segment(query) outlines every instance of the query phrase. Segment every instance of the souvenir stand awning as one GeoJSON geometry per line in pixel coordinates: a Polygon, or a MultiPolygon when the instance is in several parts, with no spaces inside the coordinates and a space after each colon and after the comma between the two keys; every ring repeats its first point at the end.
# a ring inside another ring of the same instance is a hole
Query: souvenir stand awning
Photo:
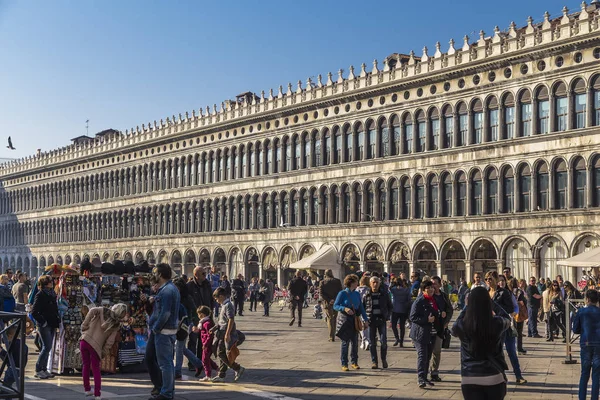
{"type": "Polygon", "coordinates": [[[556,263],[560,266],[572,267],[576,267],[591,268],[600,267],[600,247],[598,247],[585,252],[584,252],[568,259],[560,260],[556,263]]]}
{"type": "Polygon", "coordinates": [[[336,249],[332,245],[326,244],[319,250],[311,255],[296,262],[290,265],[290,269],[303,269],[322,270],[331,269],[335,277],[342,279],[342,266],[336,249]]]}

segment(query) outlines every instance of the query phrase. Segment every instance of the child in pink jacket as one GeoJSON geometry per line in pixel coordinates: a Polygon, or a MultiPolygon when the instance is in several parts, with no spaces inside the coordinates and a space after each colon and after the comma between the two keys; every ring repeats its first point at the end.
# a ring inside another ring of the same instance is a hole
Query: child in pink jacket
{"type": "Polygon", "coordinates": [[[212,318],[212,313],[209,307],[205,306],[200,306],[197,311],[200,321],[197,328],[194,329],[200,332],[200,337],[202,344],[202,355],[201,360],[206,375],[199,381],[206,382],[210,381],[212,369],[218,369],[218,365],[211,359],[212,351],[212,346],[214,335],[211,331],[215,324],[212,318]]]}

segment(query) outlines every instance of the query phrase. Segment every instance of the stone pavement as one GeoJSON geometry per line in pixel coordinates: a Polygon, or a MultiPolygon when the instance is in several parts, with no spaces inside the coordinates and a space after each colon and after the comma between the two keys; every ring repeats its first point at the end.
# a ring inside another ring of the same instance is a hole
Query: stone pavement
{"type": "MultiPolygon", "coordinates": [[[[400,348],[389,346],[389,370],[371,370],[369,353],[359,349],[359,363],[363,369],[357,371],[341,372],[339,358],[340,342],[328,343],[325,321],[305,318],[302,328],[289,327],[287,309],[282,312],[274,305],[269,318],[262,317],[262,312],[246,312],[245,317],[238,317],[238,328],[246,333],[248,339],[241,347],[240,363],[248,369],[239,383],[233,383],[233,373],[229,371],[226,384],[199,383],[190,372],[184,371],[184,380],[176,382],[176,399],[215,399],[252,400],[261,398],[283,400],[419,399],[424,397],[438,399],[462,399],[460,388],[460,357],[457,340],[453,338],[450,349],[443,352],[440,372],[443,382],[430,389],[419,389],[416,384],[416,352],[412,347],[400,348]]],[[[520,356],[521,367],[528,384],[516,387],[512,372],[508,373],[509,382],[507,399],[576,399],[581,364],[564,365],[564,343],[548,343],[541,339],[525,339],[526,356],[520,356]]],[[[33,351],[26,370],[26,398],[30,400],[59,400],[85,399],[80,376],[61,376],[51,380],[38,381],[33,378],[36,355],[33,351]]],[[[135,400],[148,399],[151,388],[147,374],[103,375],[103,399],[121,398],[135,400]]],[[[310,307],[304,311],[309,318],[313,312],[310,307]]]]}

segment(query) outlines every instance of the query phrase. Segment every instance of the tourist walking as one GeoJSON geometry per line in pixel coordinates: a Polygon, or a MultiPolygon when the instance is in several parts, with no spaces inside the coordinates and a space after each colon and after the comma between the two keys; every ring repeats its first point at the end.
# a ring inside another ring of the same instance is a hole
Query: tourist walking
{"type": "Polygon", "coordinates": [[[469,290],[468,284],[466,279],[461,277],[460,280],[460,284],[457,295],[458,297],[458,303],[457,305],[459,310],[460,310],[464,309],[466,298],[468,295],[470,288],[469,290]]]}
{"type": "Polygon", "coordinates": [[[471,290],[465,310],[460,314],[452,328],[452,334],[461,340],[461,387],[464,400],[503,400],[506,394],[507,386],[505,371],[508,367],[504,358],[503,347],[504,337],[510,327],[510,320],[492,314],[492,301],[486,289],[481,287],[476,287],[471,290]]]}
{"type": "MultiPolygon", "coordinates": [[[[199,322],[199,317],[196,310],[202,306],[206,306],[213,310],[215,305],[213,295],[212,297],[213,290],[207,276],[206,268],[198,266],[194,268],[192,279],[186,284],[188,293],[191,297],[193,304],[193,308],[188,311],[190,322],[193,326],[197,326],[199,322]]],[[[199,338],[199,333],[193,331],[189,333],[187,347],[196,357],[200,358],[202,355],[202,344],[199,338]]],[[[188,356],[188,369],[192,371],[196,369],[196,366],[190,361],[188,356]]]]}
{"type": "Polygon", "coordinates": [[[260,279],[259,284],[259,290],[257,296],[258,300],[262,302],[264,311],[263,316],[269,317],[270,306],[272,295],[271,289],[267,282],[263,279],[260,279]]]}
{"type": "Polygon", "coordinates": [[[555,280],[556,281],[552,281],[551,286],[547,289],[548,293],[547,300],[549,305],[548,324],[548,339],[545,341],[554,341],[555,332],[559,330],[561,331],[564,339],[563,342],[566,342],[566,331],[563,320],[565,311],[565,306],[559,282],[555,280]]]}
{"type": "Polygon", "coordinates": [[[524,292],[520,289],[519,285],[519,281],[515,278],[509,281],[509,288],[517,302],[519,311],[514,317],[512,321],[517,333],[517,351],[519,355],[523,355],[527,354],[523,347],[523,335],[524,321],[528,318],[527,303],[526,297],[524,292]]]}
{"type": "Polygon", "coordinates": [[[527,301],[528,309],[528,337],[537,338],[543,338],[538,332],[538,317],[542,296],[539,291],[536,282],[536,278],[532,276],[529,280],[529,284],[526,292],[528,303],[527,301]]]}
{"type": "Polygon", "coordinates": [[[341,281],[333,276],[333,271],[329,269],[325,271],[325,278],[319,283],[319,289],[320,297],[322,301],[322,305],[324,309],[328,327],[329,341],[334,343],[335,339],[335,334],[337,318],[337,312],[333,307],[338,293],[343,289],[341,281]]]}
{"type": "MultiPolygon", "coordinates": [[[[509,290],[502,287],[498,284],[499,280],[498,275],[496,271],[490,271],[485,275],[485,280],[489,288],[488,292],[492,302],[492,306],[495,314],[503,318],[507,319],[510,324],[512,322],[513,314],[515,314],[515,303],[513,301],[512,295],[509,290]]],[[[517,353],[516,344],[516,332],[511,328],[504,336],[505,347],[511,363],[516,379],[516,384],[524,384],[528,382],[523,378],[517,353]]]]}
{"type": "Polygon", "coordinates": [[[212,345],[214,338],[213,329],[215,325],[212,315],[211,309],[207,306],[203,305],[197,309],[197,313],[200,319],[198,326],[193,329],[200,335],[202,346],[202,357],[201,359],[202,367],[205,373],[204,377],[199,380],[202,382],[207,382],[211,380],[213,370],[217,370],[218,366],[212,359],[212,345]]]}
{"type": "Polygon", "coordinates": [[[411,324],[410,337],[413,341],[417,354],[417,364],[418,386],[423,389],[427,385],[434,386],[434,384],[427,378],[435,340],[437,333],[435,329],[436,322],[440,317],[439,309],[434,297],[435,289],[432,280],[424,280],[421,285],[421,289],[422,293],[411,306],[410,318],[411,324]]]}
{"type": "Polygon", "coordinates": [[[82,361],[82,376],[84,389],[86,396],[92,396],[90,381],[90,368],[94,378],[94,390],[93,394],[96,400],[101,400],[101,361],[103,357],[109,353],[115,341],[123,320],[127,315],[128,308],[126,304],[121,303],[117,303],[109,309],[104,307],[94,307],[89,310],[81,326],[82,335],[80,339],[80,350],[82,361]]]}
{"type": "Polygon", "coordinates": [[[596,400],[599,398],[600,390],[600,319],[599,296],[598,292],[594,289],[590,289],[586,292],[585,299],[586,307],[579,310],[575,315],[572,326],[574,334],[580,334],[581,375],[579,385],[579,400],[585,400],[587,395],[587,389],[590,373],[592,378],[591,399],[596,400]]]}
{"type": "Polygon", "coordinates": [[[368,318],[368,323],[370,330],[370,335],[369,337],[371,345],[370,349],[372,364],[372,369],[378,369],[377,340],[378,335],[381,346],[381,355],[382,366],[385,370],[388,366],[387,359],[387,322],[389,319],[392,308],[392,303],[388,292],[382,288],[382,283],[379,277],[374,276],[370,278],[370,288],[365,295],[363,299],[363,305],[368,318]]]}
{"type": "Polygon", "coordinates": [[[245,298],[246,294],[246,284],[244,278],[242,274],[238,274],[237,278],[233,280],[231,288],[232,290],[232,297],[235,311],[239,316],[243,316],[245,298]]]}
{"type": "MultiPolygon", "coordinates": [[[[195,304],[194,304],[192,296],[189,295],[188,288],[184,277],[174,278],[173,283],[178,289],[180,297],[179,320],[179,325],[177,333],[175,364],[175,380],[179,380],[182,379],[182,370],[184,354],[184,351],[189,334],[194,323],[190,316],[194,313],[195,304]]],[[[194,364],[189,359],[188,357],[189,363],[194,364]]]]}
{"type": "Polygon", "coordinates": [[[393,346],[405,347],[403,345],[405,335],[406,323],[410,310],[412,299],[411,290],[407,285],[406,281],[398,277],[394,279],[390,288],[392,300],[392,306],[391,325],[395,340],[393,346]],[[400,328],[400,333],[398,330],[398,325],[400,328]]]}
{"type": "MultiPolygon", "coordinates": [[[[370,288],[370,278],[371,276],[370,271],[366,271],[360,279],[359,284],[356,290],[360,296],[361,302],[362,302],[367,292],[370,288]]],[[[370,349],[370,328],[366,327],[361,331],[359,333],[359,340],[360,344],[359,347],[365,351],[370,349]]]]}
{"type": "Polygon", "coordinates": [[[43,275],[38,280],[38,286],[39,290],[35,296],[32,312],[32,316],[37,324],[37,329],[42,342],[42,347],[39,354],[35,369],[35,373],[34,377],[37,379],[45,379],[52,378],[55,376],[47,371],[47,366],[53,340],[56,330],[59,326],[60,322],[60,317],[58,312],[57,297],[53,289],[53,280],[51,276],[47,275],[43,275]]]}
{"type": "Polygon", "coordinates": [[[220,311],[217,324],[218,326],[216,335],[217,337],[217,352],[220,364],[217,376],[212,379],[212,382],[225,382],[226,373],[229,368],[233,369],[235,373],[234,378],[236,382],[241,378],[245,370],[243,367],[234,361],[230,361],[228,357],[228,352],[234,347],[237,342],[238,338],[235,320],[235,316],[234,307],[227,295],[225,288],[221,287],[214,291],[215,300],[220,304],[220,311]]]}
{"type": "Polygon", "coordinates": [[[152,400],[169,400],[174,398],[174,365],[173,361],[177,331],[179,326],[180,295],[178,290],[171,280],[172,274],[171,267],[167,264],[162,263],[155,266],[152,272],[158,288],[156,294],[149,299],[153,305],[153,309],[148,321],[150,332],[145,355],[146,361],[153,386],[152,395],[152,400]]]}
{"type": "Polygon", "coordinates": [[[290,302],[291,318],[289,326],[293,325],[296,319],[296,309],[298,316],[298,327],[301,327],[302,319],[302,311],[304,303],[308,290],[308,286],[306,282],[302,277],[302,271],[298,270],[295,276],[288,285],[288,290],[290,298],[290,302]]]}
{"type": "Polygon", "coordinates": [[[336,334],[341,340],[341,365],[342,371],[348,371],[348,352],[350,348],[350,355],[351,367],[356,370],[360,369],[358,362],[358,333],[364,326],[368,326],[368,318],[359,294],[356,290],[359,282],[357,275],[352,274],[345,276],[344,283],[345,289],[339,292],[334,303],[333,307],[338,313],[336,324],[336,334]],[[364,322],[359,321],[361,317],[364,322]]]}
{"type": "Polygon", "coordinates": [[[435,326],[436,333],[433,344],[431,367],[431,381],[436,382],[440,382],[442,381],[439,375],[439,368],[441,361],[442,344],[446,330],[453,314],[453,306],[448,294],[441,290],[441,278],[438,276],[434,276],[432,280],[434,288],[434,299],[439,311],[439,315],[435,322],[434,328],[435,326]]]}
{"type": "Polygon", "coordinates": [[[257,303],[258,303],[257,297],[260,286],[258,282],[258,278],[257,277],[253,277],[250,284],[248,288],[249,292],[249,309],[252,313],[252,311],[256,312],[257,303]]]}

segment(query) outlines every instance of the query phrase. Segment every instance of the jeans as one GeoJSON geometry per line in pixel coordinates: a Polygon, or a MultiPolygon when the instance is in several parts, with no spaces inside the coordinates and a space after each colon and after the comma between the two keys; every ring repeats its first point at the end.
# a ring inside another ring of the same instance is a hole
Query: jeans
{"type": "Polygon", "coordinates": [[[516,338],[511,336],[510,329],[505,335],[505,347],[508,355],[516,378],[519,379],[523,379],[517,354],[516,345],[516,338]]]}
{"type": "Polygon", "coordinates": [[[303,300],[303,299],[298,300],[292,299],[291,302],[291,318],[295,320],[295,314],[297,309],[298,319],[298,323],[301,324],[302,320],[303,300]]]}
{"type": "Polygon", "coordinates": [[[338,312],[334,310],[332,305],[328,303],[324,309],[327,320],[328,330],[329,334],[329,338],[331,341],[335,341],[335,335],[337,320],[337,316],[338,312]]]}
{"type": "Polygon", "coordinates": [[[413,343],[417,352],[417,367],[418,379],[420,382],[426,380],[432,355],[433,347],[433,341],[436,337],[432,337],[429,341],[425,342],[414,341],[413,343]]]}
{"type": "MultiPolygon", "coordinates": [[[[20,339],[15,339],[11,351],[11,355],[13,358],[17,373],[20,373],[20,339]]],[[[5,378],[5,386],[12,386],[16,379],[19,379],[19,376],[14,376],[12,368],[11,368],[8,360],[7,359],[5,378]]],[[[28,348],[25,344],[24,363],[23,368],[25,368],[27,364],[28,352],[28,348]]],[[[6,357],[6,352],[3,349],[0,357],[6,357]]]]}
{"type": "Polygon", "coordinates": [[[391,318],[392,330],[396,341],[402,344],[404,340],[405,332],[406,321],[409,315],[405,313],[397,313],[393,312],[391,318]],[[398,332],[398,325],[400,325],[400,335],[398,332]]]}
{"type": "Polygon", "coordinates": [[[236,314],[240,316],[243,316],[244,308],[244,297],[242,297],[239,301],[237,296],[233,301],[234,307],[234,314],[236,314]]]}
{"type": "Polygon", "coordinates": [[[192,351],[184,347],[183,351],[183,355],[188,358],[188,360],[189,364],[198,369],[202,369],[203,365],[201,359],[196,356],[192,351]]]}
{"type": "Polygon", "coordinates": [[[101,359],[92,346],[84,340],[80,340],[80,347],[82,362],[82,375],[84,390],[87,392],[91,391],[90,378],[90,366],[94,379],[94,396],[99,397],[101,396],[101,359]]]}
{"type": "Polygon", "coordinates": [[[381,345],[381,358],[382,362],[387,360],[387,328],[385,320],[375,320],[373,324],[370,327],[370,340],[371,344],[370,351],[372,362],[376,364],[378,363],[377,354],[377,335],[378,333],[381,345]]]}
{"type": "Polygon", "coordinates": [[[358,332],[355,332],[351,340],[347,341],[341,340],[341,366],[348,366],[348,352],[350,346],[351,348],[351,354],[350,356],[352,364],[358,364],[358,332]]]}
{"type": "Polygon", "coordinates": [[[256,311],[257,301],[257,294],[256,292],[252,292],[250,296],[250,304],[249,306],[251,312],[253,310],[256,311]]]}
{"type": "Polygon", "coordinates": [[[461,385],[462,393],[465,400],[479,400],[483,399],[490,400],[504,400],[507,390],[507,386],[505,382],[497,385],[490,386],[474,385],[461,385]]]}
{"type": "Polygon", "coordinates": [[[42,348],[39,354],[38,359],[36,363],[36,372],[47,371],[47,366],[50,353],[52,345],[55,329],[48,326],[42,327],[38,325],[38,330],[42,343],[42,348]]]}
{"type": "Polygon", "coordinates": [[[234,361],[233,363],[229,363],[227,352],[227,348],[224,340],[220,340],[218,347],[218,357],[220,361],[220,365],[218,371],[218,377],[224,378],[229,367],[230,368],[237,372],[240,370],[241,366],[234,361]]]}
{"type": "Polygon", "coordinates": [[[549,332],[548,334],[550,339],[554,339],[555,333],[559,328],[565,338],[566,336],[566,329],[562,321],[562,317],[565,314],[559,314],[552,311],[549,314],[548,322],[549,320],[548,326],[549,332]]]}
{"type": "Polygon", "coordinates": [[[263,303],[264,309],[264,316],[269,316],[269,313],[270,305],[269,301],[265,300],[263,303]]]}
{"type": "MultiPolygon", "coordinates": [[[[188,340],[187,349],[191,353],[197,357],[199,357],[202,353],[202,344],[199,338],[199,333],[194,332],[190,332],[188,336],[188,340]]],[[[184,353],[188,359],[188,367],[193,368],[191,367],[197,368],[191,360],[189,356],[184,352],[184,353]]]]}
{"type": "Polygon", "coordinates": [[[537,328],[539,307],[528,307],[528,336],[531,337],[539,334],[537,328]]]}
{"type": "Polygon", "coordinates": [[[176,342],[175,363],[175,376],[182,375],[182,369],[184,352],[185,344],[185,340],[177,340],[176,342]]]}
{"type": "Polygon", "coordinates": [[[600,346],[582,346],[580,351],[581,359],[581,375],[579,385],[579,400],[585,400],[586,398],[588,382],[590,377],[590,371],[592,376],[591,400],[598,400],[600,389],[600,346]]]}
{"type": "Polygon", "coordinates": [[[176,339],[175,335],[164,335],[151,332],[148,342],[145,356],[151,380],[155,388],[160,390],[160,394],[167,398],[172,399],[174,396],[174,369],[173,358],[176,339]]]}

